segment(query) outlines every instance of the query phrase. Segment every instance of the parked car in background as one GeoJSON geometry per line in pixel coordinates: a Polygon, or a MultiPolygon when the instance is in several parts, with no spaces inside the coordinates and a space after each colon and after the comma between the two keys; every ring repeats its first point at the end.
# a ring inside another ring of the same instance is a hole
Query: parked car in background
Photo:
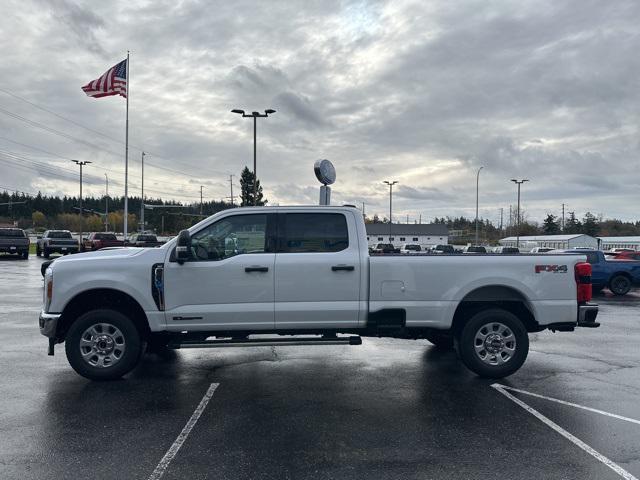
{"type": "Polygon", "coordinates": [[[158,241],[156,234],[142,233],[138,233],[130,236],[127,245],[131,246],[140,247],[156,247],[160,246],[164,244],[164,242],[158,241]]]}
{"type": "Polygon", "coordinates": [[[636,260],[640,261],[640,252],[635,251],[631,250],[622,251],[615,253],[605,252],[606,256],[616,260],[636,260]]]}
{"type": "Polygon", "coordinates": [[[541,253],[545,253],[553,250],[553,248],[545,247],[535,247],[528,253],[536,253],[540,254],[541,253]]]}
{"type": "Polygon", "coordinates": [[[66,230],[46,230],[43,235],[38,237],[36,245],[36,256],[43,256],[48,259],[51,253],[60,253],[64,255],[71,253],[77,253],[79,250],[79,241],[73,238],[70,231],[66,230]]]}
{"type": "Polygon", "coordinates": [[[607,252],[606,253],[616,254],[626,252],[631,252],[631,253],[635,252],[635,250],[628,248],[613,248],[607,252]]]}
{"type": "Polygon", "coordinates": [[[399,249],[396,249],[393,244],[389,243],[378,243],[373,249],[372,253],[383,254],[399,253],[399,249]]]}
{"type": "Polygon", "coordinates": [[[99,250],[103,248],[112,247],[120,247],[124,246],[124,241],[118,239],[114,233],[98,232],[90,233],[89,236],[83,240],[82,245],[83,251],[92,251],[99,250]]]}
{"type": "Polygon", "coordinates": [[[447,245],[441,244],[437,245],[433,248],[430,250],[434,253],[445,254],[452,254],[456,253],[455,248],[451,245],[445,244],[447,245]]]}
{"type": "Polygon", "coordinates": [[[21,256],[25,259],[28,259],[30,242],[24,231],[18,228],[0,228],[0,252],[12,254],[17,254],[21,256]]]}
{"type": "Polygon", "coordinates": [[[472,254],[487,253],[487,251],[485,247],[484,246],[470,245],[466,247],[465,247],[463,251],[463,254],[472,254]]]}
{"type": "Polygon", "coordinates": [[[422,252],[422,247],[418,244],[405,244],[401,247],[400,252],[402,254],[414,254],[422,252]]]}
{"type": "Polygon", "coordinates": [[[518,247],[498,246],[493,249],[493,253],[500,254],[518,254],[520,253],[520,249],[518,247]]]}
{"type": "Polygon", "coordinates": [[[573,254],[586,255],[587,261],[592,267],[591,283],[594,292],[602,291],[603,288],[607,288],[616,295],[623,295],[627,294],[633,285],[640,285],[640,261],[628,260],[608,260],[602,251],[587,249],[572,249],[568,250],[554,250],[546,254],[566,253],[573,254]]]}

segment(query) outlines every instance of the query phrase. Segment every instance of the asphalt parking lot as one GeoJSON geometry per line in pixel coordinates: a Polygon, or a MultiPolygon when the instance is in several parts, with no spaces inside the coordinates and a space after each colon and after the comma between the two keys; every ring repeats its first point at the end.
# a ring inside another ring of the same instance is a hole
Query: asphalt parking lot
{"type": "Polygon", "coordinates": [[[491,387],[495,382],[479,379],[458,362],[454,353],[438,350],[425,341],[364,338],[362,346],[275,347],[180,351],[168,356],[147,355],[139,367],[122,381],[99,383],[86,380],[72,371],[60,345],[54,358],[46,355],[47,340],[38,333],[37,320],[42,295],[41,260],[32,256],[28,261],[0,258],[0,479],[88,478],[97,479],[222,479],[241,478],[292,479],[307,478],[438,479],[483,478],[608,479],[640,477],[640,291],[618,299],[606,293],[595,298],[601,306],[599,329],[584,329],[571,333],[542,332],[531,336],[531,352],[522,370],[498,383],[521,391],[491,387]]]}

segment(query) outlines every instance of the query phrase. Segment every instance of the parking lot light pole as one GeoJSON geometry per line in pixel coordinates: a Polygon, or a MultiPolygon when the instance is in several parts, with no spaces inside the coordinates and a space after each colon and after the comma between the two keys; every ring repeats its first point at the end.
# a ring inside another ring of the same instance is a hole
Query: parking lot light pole
{"type": "Polygon", "coordinates": [[[520,225],[520,195],[521,185],[525,182],[530,181],[527,179],[518,180],[516,179],[511,179],[511,181],[517,184],[517,231],[516,248],[519,248],[520,225]]]}
{"type": "Polygon", "coordinates": [[[83,166],[93,162],[89,161],[85,161],[71,160],[75,163],[80,166],[80,191],[79,195],[80,195],[79,199],[80,215],[80,233],[79,231],[80,236],[79,251],[81,250],[83,238],[82,239],[83,231],[83,206],[82,183],[82,178],[83,166]]]}
{"type": "Polygon", "coordinates": [[[109,195],[108,188],[108,177],[107,173],[105,173],[106,185],[105,207],[105,232],[107,232],[109,223],[108,216],[109,212],[108,211],[108,199],[109,195]]]}
{"type": "Polygon", "coordinates": [[[254,133],[254,150],[253,161],[254,159],[253,170],[254,178],[253,182],[253,186],[254,206],[257,205],[257,163],[256,159],[257,155],[257,118],[265,118],[272,114],[277,112],[272,109],[268,109],[264,111],[264,114],[255,111],[250,114],[246,114],[244,110],[234,109],[230,112],[242,115],[243,118],[248,117],[253,117],[254,133]]]}
{"type": "Polygon", "coordinates": [[[386,181],[386,179],[383,183],[387,184],[389,187],[389,242],[391,242],[392,230],[392,193],[393,185],[397,184],[399,182],[397,181],[386,181]]]}
{"type": "Polygon", "coordinates": [[[478,231],[478,220],[479,198],[479,179],[480,171],[485,167],[481,166],[478,170],[477,172],[476,193],[476,207],[475,228],[475,245],[478,245],[479,238],[478,231]]]}

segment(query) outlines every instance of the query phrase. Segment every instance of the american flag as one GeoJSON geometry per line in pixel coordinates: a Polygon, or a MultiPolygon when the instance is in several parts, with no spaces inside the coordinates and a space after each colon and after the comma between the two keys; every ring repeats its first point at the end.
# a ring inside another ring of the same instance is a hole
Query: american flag
{"type": "Polygon", "coordinates": [[[127,94],[127,60],[125,59],[111,68],[97,79],[90,82],[81,89],[87,94],[85,95],[96,98],[114,95],[120,95],[126,98],[127,94]]]}

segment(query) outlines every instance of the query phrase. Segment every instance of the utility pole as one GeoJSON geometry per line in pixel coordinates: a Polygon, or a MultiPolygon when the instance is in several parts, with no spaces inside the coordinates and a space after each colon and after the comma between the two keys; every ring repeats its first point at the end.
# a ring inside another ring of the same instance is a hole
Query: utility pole
{"type": "Polygon", "coordinates": [[[362,202],[362,210],[363,218],[366,218],[365,209],[365,202],[362,202]]]}
{"type": "Polygon", "coordinates": [[[478,213],[479,207],[479,179],[480,171],[485,167],[481,166],[478,170],[477,172],[476,195],[476,206],[475,229],[475,244],[478,245],[479,237],[478,213]]]}
{"type": "Polygon", "coordinates": [[[139,231],[143,232],[146,230],[144,213],[144,164],[145,152],[143,151],[141,155],[142,174],[141,189],[142,204],[141,205],[141,217],[140,215],[141,223],[141,230],[139,227],[139,231]]]}
{"type": "Polygon", "coordinates": [[[254,148],[253,169],[254,179],[253,184],[254,206],[257,205],[257,138],[257,118],[265,118],[272,114],[277,112],[272,109],[266,109],[264,114],[255,111],[250,114],[246,114],[244,110],[234,109],[230,111],[233,113],[241,114],[243,118],[248,117],[252,117],[254,126],[254,148]]]}
{"type": "Polygon", "coordinates": [[[421,218],[422,214],[420,214],[419,217],[419,224],[421,224],[421,218]]]}
{"type": "Polygon", "coordinates": [[[230,185],[230,197],[232,206],[234,206],[234,202],[233,185],[233,174],[231,174],[229,175],[230,185]]]}
{"type": "Polygon", "coordinates": [[[562,203],[562,226],[561,230],[564,234],[565,226],[565,205],[566,204],[562,203]]]}
{"type": "Polygon", "coordinates": [[[203,187],[201,184],[200,189],[200,215],[204,214],[203,213],[203,187]]]}
{"type": "Polygon", "coordinates": [[[83,170],[83,166],[92,163],[91,161],[85,161],[71,160],[75,163],[80,166],[80,195],[79,199],[80,215],[80,246],[79,251],[82,246],[83,238],[83,199],[82,188],[83,170]]]}
{"type": "Polygon", "coordinates": [[[108,230],[109,223],[108,214],[109,214],[108,209],[108,201],[109,197],[108,186],[108,177],[107,173],[105,173],[106,185],[105,207],[105,232],[109,231],[108,230]]]}
{"type": "Polygon", "coordinates": [[[392,234],[392,193],[393,185],[397,184],[399,182],[397,181],[386,181],[382,182],[388,185],[389,185],[389,238],[391,238],[392,234]]]}
{"type": "Polygon", "coordinates": [[[504,210],[501,206],[500,211],[500,233],[502,236],[503,226],[503,210],[504,210]]]}
{"type": "Polygon", "coordinates": [[[530,181],[527,179],[518,180],[516,179],[511,179],[511,181],[517,184],[517,232],[516,247],[519,247],[520,225],[521,220],[520,215],[520,195],[521,185],[525,182],[530,181]]]}

